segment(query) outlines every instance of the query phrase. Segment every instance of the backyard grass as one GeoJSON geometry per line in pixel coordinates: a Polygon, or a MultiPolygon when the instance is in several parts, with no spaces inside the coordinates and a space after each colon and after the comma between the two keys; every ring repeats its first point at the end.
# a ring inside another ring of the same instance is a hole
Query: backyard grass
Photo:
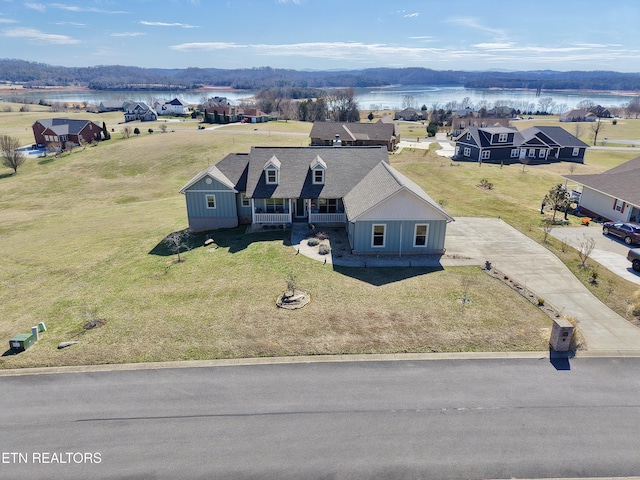
{"type": "MultiPolygon", "coordinates": [[[[335,268],[295,254],[284,231],[247,235],[241,229],[213,232],[216,248],[203,246],[203,235],[194,237],[180,264],[161,242],[167,234],[187,227],[184,198],[177,192],[194,174],[232,152],[248,152],[252,145],[305,146],[311,125],[295,122],[237,126],[201,131],[194,122],[177,122],[182,128],[148,134],[146,122],[140,135],[125,139],[119,134],[95,147],[79,148],[58,158],[29,159],[14,177],[7,168],[0,173],[0,339],[6,340],[43,320],[49,329],[35,346],[21,354],[0,357],[0,368],[214,358],[341,353],[538,350],[547,348],[551,319],[519,295],[475,266],[433,270],[413,268],[377,269],[335,268]],[[286,288],[288,275],[295,274],[298,287],[311,292],[312,302],[297,312],[277,309],[274,302],[286,288]],[[82,328],[91,319],[105,324],[93,329],[82,328]],[[58,351],[59,342],[75,341],[79,344],[58,351]]],[[[539,211],[541,197],[570,170],[566,164],[503,167],[451,161],[434,153],[435,143],[430,151],[406,151],[391,158],[391,163],[420,184],[453,215],[499,216],[540,242],[539,211]],[[495,185],[491,191],[475,187],[484,177],[495,185]]],[[[622,310],[632,286],[601,269],[595,293],[617,309],[622,310]]],[[[634,156],[593,151],[574,173],[596,173],[634,156]]],[[[0,129],[27,128],[41,113],[0,112],[0,129]]],[[[587,275],[570,252],[551,242],[547,247],[566,256],[578,275],[587,275]]]]}

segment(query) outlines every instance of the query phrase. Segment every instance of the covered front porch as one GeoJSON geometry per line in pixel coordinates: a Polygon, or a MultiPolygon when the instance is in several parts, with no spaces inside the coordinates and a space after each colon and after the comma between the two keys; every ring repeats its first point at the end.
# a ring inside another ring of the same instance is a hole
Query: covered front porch
{"type": "Polygon", "coordinates": [[[251,199],[252,224],[291,224],[295,222],[319,224],[345,224],[346,220],[342,199],[328,199],[324,198],[308,199],[287,199],[270,198],[266,199],[251,199]]]}

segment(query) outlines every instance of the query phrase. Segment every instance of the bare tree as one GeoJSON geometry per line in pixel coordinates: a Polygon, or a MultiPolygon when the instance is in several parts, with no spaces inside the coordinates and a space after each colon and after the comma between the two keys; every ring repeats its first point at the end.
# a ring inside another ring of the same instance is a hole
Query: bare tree
{"type": "Polygon", "coordinates": [[[580,261],[580,266],[585,267],[586,263],[595,247],[595,239],[592,237],[588,237],[584,233],[582,239],[579,239],[578,244],[578,254],[580,261]]]}
{"type": "Polygon", "coordinates": [[[544,233],[543,243],[547,243],[548,239],[548,236],[551,232],[555,226],[553,219],[549,217],[545,217],[542,221],[542,229],[544,233]]]}
{"type": "Polygon", "coordinates": [[[575,122],[574,125],[574,133],[575,137],[579,138],[584,132],[584,129],[582,124],[580,123],[582,122],[575,122]]]}
{"type": "Polygon", "coordinates": [[[593,101],[588,99],[584,99],[576,104],[576,108],[581,109],[590,110],[590,109],[595,107],[597,105],[593,101]]]}
{"type": "Polygon", "coordinates": [[[598,135],[604,130],[605,125],[602,121],[601,117],[598,117],[597,121],[595,122],[591,125],[591,129],[593,134],[593,145],[595,146],[597,142],[598,135]]]}
{"type": "Polygon", "coordinates": [[[162,133],[165,133],[167,131],[167,127],[166,124],[162,123],[159,127],[162,133]]]}
{"type": "Polygon", "coordinates": [[[189,229],[175,232],[168,234],[164,241],[168,246],[172,253],[176,253],[177,257],[176,263],[180,263],[183,261],[180,256],[181,251],[187,251],[191,248],[186,241],[189,235],[189,229]]]}
{"type": "Polygon", "coordinates": [[[543,97],[538,100],[538,104],[540,111],[544,113],[547,113],[551,112],[555,104],[555,103],[552,97],[543,97]]]}
{"type": "Polygon", "coordinates": [[[75,146],[75,144],[71,141],[66,141],[64,144],[64,150],[70,154],[71,154],[75,146]]]}
{"type": "Polygon", "coordinates": [[[19,167],[26,161],[22,151],[18,150],[20,146],[19,139],[6,135],[2,135],[0,138],[0,151],[2,155],[2,163],[5,167],[12,168],[16,174],[19,167]]]}
{"type": "Polygon", "coordinates": [[[125,126],[122,131],[123,138],[127,139],[130,138],[132,131],[130,127],[126,126],[125,126]]]}
{"type": "Polygon", "coordinates": [[[404,109],[411,108],[415,108],[417,107],[417,103],[415,97],[412,95],[406,94],[402,96],[402,108],[404,109]]]}

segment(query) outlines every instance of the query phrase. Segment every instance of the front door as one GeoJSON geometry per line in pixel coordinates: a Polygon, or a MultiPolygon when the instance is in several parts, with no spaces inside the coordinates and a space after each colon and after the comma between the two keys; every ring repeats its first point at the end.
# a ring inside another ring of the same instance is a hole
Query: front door
{"type": "Polygon", "coordinates": [[[305,199],[302,199],[298,198],[295,202],[295,217],[299,219],[301,218],[305,218],[307,216],[306,209],[306,204],[305,199]]]}

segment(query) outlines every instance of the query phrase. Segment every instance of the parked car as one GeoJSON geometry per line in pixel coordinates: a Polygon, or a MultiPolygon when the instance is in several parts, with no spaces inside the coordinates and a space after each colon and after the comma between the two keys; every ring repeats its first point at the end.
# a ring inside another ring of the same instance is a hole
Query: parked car
{"type": "Polygon", "coordinates": [[[632,264],[633,271],[640,272],[640,248],[636,248],[638,249],[630,249],[628,253],[627,258],[632,264]]]}
{"type": "Polygon", "coordinates": [[[608,235],[610,234],[621,238],[627,245],[636,244],[640,244],[640,226],[634,224],[618,222],[607,222],[603,224],[603,234],[608,235]]]}

